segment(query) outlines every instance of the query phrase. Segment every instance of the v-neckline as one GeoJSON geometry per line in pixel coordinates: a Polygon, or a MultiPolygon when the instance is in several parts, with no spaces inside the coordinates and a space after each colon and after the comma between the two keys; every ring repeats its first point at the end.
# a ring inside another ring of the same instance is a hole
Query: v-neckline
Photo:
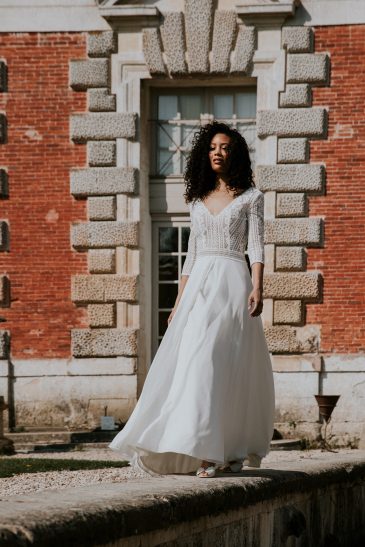
{"type": "Polygon", "coordinates": [[[208,208],[204,203],[202,199],[200,199],[200,201],[204,208],[208,213],[211,217],[215,218],[219,216],[235,202],[238,198],[242,196],[243,193],[241,193],[230,201],[219,213],[215,214],[211,213],[211,212],[208,208]]]}

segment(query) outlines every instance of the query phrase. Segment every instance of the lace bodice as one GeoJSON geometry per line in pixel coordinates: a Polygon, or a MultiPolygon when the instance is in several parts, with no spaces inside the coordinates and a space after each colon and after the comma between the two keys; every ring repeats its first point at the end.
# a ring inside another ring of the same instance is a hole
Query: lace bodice
{"type": "Polygon", "coordinates": [[[187,254],[181,273],[183,275],[190,275],[196,257],[200,255],[216,255],[240,258],[244,259],[246,248],[249,256],[250,264],[257,262],[264,263],[264,193],[253,187],[236,197],[216,215],[212,214],[200,199],[189,203],[190,218],[191,222],[187,254]]]}

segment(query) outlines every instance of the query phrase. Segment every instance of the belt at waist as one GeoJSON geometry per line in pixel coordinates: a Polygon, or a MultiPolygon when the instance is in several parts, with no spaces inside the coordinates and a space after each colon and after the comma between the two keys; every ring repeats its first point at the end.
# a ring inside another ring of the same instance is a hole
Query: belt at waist
{"type": "Polygon", "coordinates": [[[201,249],[197,251],[196,259],[200,257],[198,256],[219,256],[238,259],[244,261],[246,260],[245,255],[240,252],[232,250],[218,249],[201,249]]]}

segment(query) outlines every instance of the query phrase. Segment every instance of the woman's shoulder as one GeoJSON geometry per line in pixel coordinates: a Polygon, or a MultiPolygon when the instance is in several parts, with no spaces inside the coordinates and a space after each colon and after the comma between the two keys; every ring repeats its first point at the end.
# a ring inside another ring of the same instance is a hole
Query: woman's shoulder
{"type": "Polygon", "coordinates": [[[251,186],[253,187],[251,187],[244,191],[242,195],[245,195],[250,203],[251,203],[258,200],[263,200],[264,198],[264,194],[258,188],[251,186]]]}

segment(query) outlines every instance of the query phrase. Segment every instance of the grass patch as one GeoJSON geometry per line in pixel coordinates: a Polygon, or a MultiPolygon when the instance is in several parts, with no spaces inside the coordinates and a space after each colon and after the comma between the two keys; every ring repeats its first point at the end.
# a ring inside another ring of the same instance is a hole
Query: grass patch
{"type": "Polygon", "coordinates": [[[126,461],[115,462],[117,461],[85,460],[59,459],[46,459],[26,458],[22,459],[6,458],[0,458],[0,478],[5,478],[24,473],[32,473],[56,471],[64,471],[89,470],[105,468],[121,468],[129,465],[130,464],[126,461]]]}

